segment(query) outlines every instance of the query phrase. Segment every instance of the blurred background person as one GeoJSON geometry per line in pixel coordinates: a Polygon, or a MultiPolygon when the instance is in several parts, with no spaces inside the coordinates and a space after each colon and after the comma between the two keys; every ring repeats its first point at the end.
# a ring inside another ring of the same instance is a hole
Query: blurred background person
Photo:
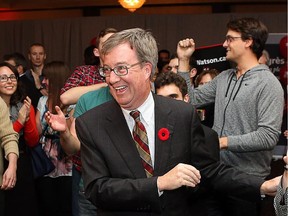
{"type": "Polygon", "coordinates": [[[25,75],[27,78],[30,84],[31,88],[28,89],[27,94],[31,99],[32,100],[32,104],[36,110],[36,108],[40,97],[48,94],[46,89],[45,88],[42,84],[43,77],[42,72],[45,63],[46,57],[46,53],[44,45],[39,43],[33,43],[29,48],[28,52],[29,68],[26,70],[25,75]]]}
{"type": "Polygon", "coordinates": [[[55,108],[56,105],[61,107],[66,116],[68,125],[70,126],[71,107],[62,105],[59,97],[61,88],[71,73],[67,65],[60,61],[55,61],[45,64],[43,74],[44,77],[42,83],[48,89],[48,96],[42,96],[40,99],[37,107],[36,120],[38,130],[41,135],[40,140],[44,150],[51,160],[55,167],[55,169],[50,173],[36,180],[40,216],[53,216],[57,215],[68,216],[72,216],[72,160],[63,150],[61,146],[59,132],[53,130],[46,122],[44,116],[48,110],[53,113],[56,113],[55,108]]]}
{"type": "Polygon", "coordinates": [[[159,61],[166,62],[170,60],[170,51],[166,49],[162,49],[158,51],[158,63],[159,61]]]}
{"type": "Polygon", "coordinates": [[[270,56],[267,50],[263,50],[262,53],[262,54],[259,59],[259,63],[262,64],[266,64],[269,68],[270,62],[270,56]]]}
{"type": "MultiPolygon", "coordinates": [[[[201,120],[201,123],[208,127],[212,128],[213,127],[214,117],[214,109],[215,103],[210,103],[210,104],[203,106],[198,107],[197,110],[201,120]]],[[[196,77],[195,82],[195,87],[198,87],[206,84],[216,77],[219,73],[219,71],[215,69],[205,69],[207,70],[204,70],[196,77]]]]}

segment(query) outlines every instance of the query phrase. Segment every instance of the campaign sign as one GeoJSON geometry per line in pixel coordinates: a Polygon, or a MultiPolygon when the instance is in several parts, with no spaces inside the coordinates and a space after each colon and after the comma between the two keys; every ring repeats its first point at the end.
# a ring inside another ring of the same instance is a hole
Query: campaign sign
{"type": "Polygon", "coordinates": [[[226,60],[226,49],[221,45],[223,44],[216,44],[214,45],[202,47],[197,48],[193,54],[193,56],[195,59],[197,63],[197,69],[198,73],[205,69],[216,69],[220,72],[227,69],[231,68],[231,67],[230,63],[226,60]]]}

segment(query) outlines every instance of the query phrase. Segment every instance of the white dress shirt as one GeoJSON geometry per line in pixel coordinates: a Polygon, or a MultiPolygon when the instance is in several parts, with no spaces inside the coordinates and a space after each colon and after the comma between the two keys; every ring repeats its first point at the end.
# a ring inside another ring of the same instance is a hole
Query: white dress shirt
{"type": "MultiPolygon", "coordinates": [[[[154,109],[155,105],[154,100],[152,95],[152,91],[150,93],[146,100],[141,106],[134,110],[138,110],[140,113],[140,119],[143,124],[144,124],[147,134],[148,138],[148,143],[153,167],[154,169],[155,153],[155,113],[154,109]]],[[[132,136],[133,129],[135,124],[135,120],[128,114],[133,110],[127,110],[122,108],[123,113],[127,123],[132,136]]]]}

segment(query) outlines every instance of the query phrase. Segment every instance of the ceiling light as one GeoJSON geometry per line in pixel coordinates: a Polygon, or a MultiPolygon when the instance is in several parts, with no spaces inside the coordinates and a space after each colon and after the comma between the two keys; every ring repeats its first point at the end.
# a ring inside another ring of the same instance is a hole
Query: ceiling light
{"type": "Polygon", "coordinates": [[[145,2],[145,0],[119,0],[119,2],[122,6],[123,8],[127,9],[131,12],[133,12],[137,9],[141,8],[142,6],[145,2]]]}

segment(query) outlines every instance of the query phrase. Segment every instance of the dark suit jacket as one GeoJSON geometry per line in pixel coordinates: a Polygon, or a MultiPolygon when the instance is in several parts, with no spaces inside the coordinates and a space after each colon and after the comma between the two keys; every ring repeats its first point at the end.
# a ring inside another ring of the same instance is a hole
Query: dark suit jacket
{"type": "Polygon", "coordinates": [[[157,177],[165,174],[179,163],[186,163],[191,164],[200,170],[203,184],[209,184],[213,182],[214,188],[228,193],[232,191],[240,195],[246,194],[255,198],[259,195],[259,188],[263,181],[256,179],[247,179],[246,175],[238,172],[219,163],[219,156],[218,137],[213,137],[211,142],[204,142],[204,133],[197,113],[193,106],[187,103],[159,96],[153,94],[155,103],[155,152],[154,177],[150,178],[146,177],[139,155],[121,109],[115,99],[92,109],[76,119],[76,131],[81,144],[81,156],[83,167],[83,177],[86,195],[98,208],[98,215],[190,215],[190,205],[188,197],[193,194],[191,189],[184,187],[171,191],[166,191],[159,197],[157,186],[157,177]],[[158,137],[158,131],[162,128],[167,128],[171,134],[167,141],[161,141],[158,137]]]}

